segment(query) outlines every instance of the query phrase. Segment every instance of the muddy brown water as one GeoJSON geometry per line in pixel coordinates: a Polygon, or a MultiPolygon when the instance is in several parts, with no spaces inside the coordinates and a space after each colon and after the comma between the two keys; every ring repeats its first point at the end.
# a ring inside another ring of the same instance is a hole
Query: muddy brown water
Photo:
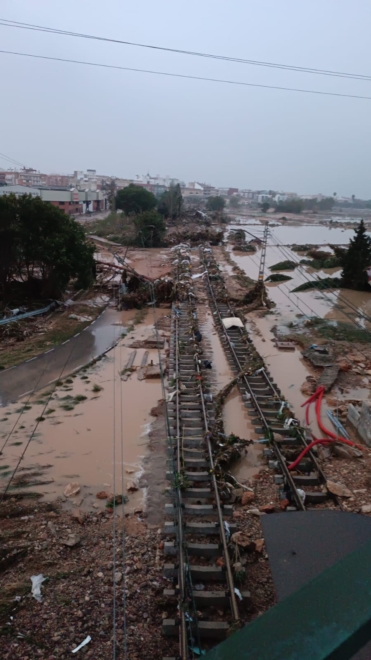
{"type": "MultiPolygon", "coordinates": [[[[228,384],[234,376],[226,357],[218,334],[214,326],[213,314],[208,310],[201,318],[200,328],[204,338],[207,355],[212,362],[212,373],[211,378],[215,394],[228,384]]],[[[242,400],[239,390],[235,387],[226,398],[222,411],[225,432],[227,436],[232,433],[244,439],[255,439],[254,427],[251,422],[251,418],[242,400]]],[[[247,454],[243,456],[239,462],[232,467],[231,472],[239,481],[245,481],[258,472],[262,461],[262,451],[260,445],[250,445],[247,454]]]]}
{"type": "MultiPolygon", "coordinates": [[[[143,339],[153,334],[153,316],[149,311],[146,322],[140,324],[97,364],[80,372],[63,386],[57,386],[43,415],[45,419],[39,423],[35,434],[29,445],[17,476],[33,475],[28,486],[29,490],[41,492],[45,499],[52,499],[63,494],[64,487],[71,482],[77,482],[81,489],[79,495],[71,500],[74,505],[78,504],[84,508],[94,504],[104,507],[106,503],[96,500],[96,492],[122,493],[122,465],[125,494],[130,480],[139,483],[143,472],[142,459],[146,453],[151,422],[150,410],[155,407],[162,396],[160,378],[139,381],[135,371],[127,381],[120,379],[120,374],[133,350],[129,346],[134,340],[143,339]],[[75,397],[87,397],[78,403],[75,397]],[[101,391],[93,392],[94,386],[100,387],[101,391]],[[67,404],[72,410],[62,409],[67,404]]],[[[41,416],[48,398],[44,391],[29,400],[31,408],[19,416],[21,406],[27,399],[1,409],[2,420],[0,443],[4,443],[9,434],[13,430],[0,459],[0,490],[4,488],[35,427],[37,418],[41,416]]],[[[130,495],[126,510],[131,511],[141,502],[146,493],[145,483],[139,484],[145,487],[130,495]]],[[[140,366],[145,349],[137,349],[134,366],[140,366]]],[[[148,362],[158,363],[158,352],[150,349],[148,362]]],[[[157,310],[157,317],[167,314],[167,310],[157,310]]]]}
{"type": "MultiPolygon", "coordinates": [[[[363,314],[371,316],[371,293],[365,292],[358,292],[345,289],[322,292],[318,290],[314,290],[292,293],[293,289],[313,279],[313,275],[320,278],[340,275],[341,268],[318,270],[314,270],[306,265],[291,271],[281,271],[293,279],[279,283],[267,283],[270,297],[276,304],[281,314],[283,321],[288,322],[299,314],[309,317],[317,315],[323,318],[345,322],[350,322],[349,316],[361,323],[365,323],[354,310],[354,306],[363,314]],[[352,306],[347,305],[347,300],[352,306]]],[[[303,244],[307,243],[327,247],[331,244],[342,244],[347,245],[349,240],[355,233],[351,230],[334,229],[320,226],[305,226],[303,227],[277,227],[271,230],[273,237],[277,237],[281,243],[303,244]]],[[[273,244],[274,239],[269,239],[266,254],[266,269],[265,277],[272,273],[269,267],[285,260],[299,261],[303,256],[293,251],[288,247],[280,248],[273,244]]],[[[260,250],[253,254],[233,252],[229,246],[230,257],[251,279],[256,280],[259,272],[260,250]]]]}
{"type": "MultiPolygon", "coordinates": [[[[326,291],[325,295],[319,291],[306,291],[293,294],[291,290],[306,281],[305,276],[296,268],[294,271],[283,271],[293,279],[279,284],[267,284],[270,298],[276,303],[273,313],[262,317],[257,314],[249,315],[246,326],[251,335],[257,349],[263,357],[273,377],[301,423],[305,425],[305,409],[301,407],[308,397],[303,395],[300,388],[307,376],[316,374],[308,363],[302,358],[300,349],[296,348],[293,352],[279,351],[274,344],[273,326],[280,326],[282,330],[290,323],[297,323],[299,316],[305,316],[309,318],[315,314],[321,317],[337,321],[350,322],[349,315],[360,322],[364,323],[345,302],[347,300],[363,313],[371,315],[371,294],[367,292],[359,292],[347,290],[333,291],[326,291]],[[342,300],[338,300],[339,292],[342,300]]],[[[331,229],[324,227],[280,227],[272,229],[279,237],[280,241],[300,244],[309,243],[327,246],[331,243],[346,243],[354,234],[353,230],[331,229]]],[[[260,259],[260,250],[253,255],[234,252],[228,247],[231,258],[251,279],[257,279],[260,259]]],[[[276,247],[270,245],[268,240],[266,259],[266,277],[270,266],[286,259],[298,260],[298,254],[285,247],[284,253],[276,247]]],[[[369,396],[369,389],[351,390],[339,398],[366,400],[369,396]]],[[[312,411],[310,417],[310,427],[317,438],[322,436],[312,411]]],[[[326,413],[327,408],[324,400],[322,407],[321,419],[328,428],[332,428],[326,413]]],[[[340,268],[323,271],[314,271],[320,276],[337,275],[340,268]]],[[[309,276],[313,269],[303,267],[309,276]]],[[[338,393],[335,385],[334,392],[338,393]]]]}

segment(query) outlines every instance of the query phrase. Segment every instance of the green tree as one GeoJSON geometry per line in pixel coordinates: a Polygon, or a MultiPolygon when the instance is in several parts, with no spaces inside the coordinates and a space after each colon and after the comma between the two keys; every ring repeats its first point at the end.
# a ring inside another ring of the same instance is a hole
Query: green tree
{"type": "Polygon", "coordinates": [[[333,208],[335,201],[333,197],[326,197],[319,200],[316,198],[306,199],[302,200],[306,210],[311,210],[315,211],[322,210],[330,210],[333,208]]]}
{"type": "Polygon", "coordinates": [[[136,234],[135,241],[136,245],[143,247],[159,247],[163,244],[163,240],[166,232],[166,227],[163,216],[154,210],[146,211],[138,215],[134,218],[134,222],[136,230],[136,234]]]}
{"type": "Polygon", "coordinates": [[[0,267],[2,290],[4,294],[12,279],[33,286],[33,291],[42,297],[58,297],[64,290],[71,279],[76,279],[78,286],[84,288],[92,282],[94,263],[94,246],[86,241],[84,229],[75,220],[54,206],[30,195],[23,195],[17,198],[13,195],[0,197],[0,245],[5,238],[8,252],[5,268],[0,267]]]}
{"type": "Polygon", "coordinates": [[[241,199],[238,195],[234,195],[230,198],[229,202],[229,206],[232,208],[236,209],[240,207],[240,199],[241,199]]]}
{"type": "Polygon", "coordinates": [[[366,269],[370,268],[371,264],[371,238],[367,235],[363,218],[355,231],[355,237],[350,240],[349,248],[343,258],[343,270],[341,274],[342,282],[342,286],[348,288],[358,290],[370,290],[366,269]]]}
{"type": "Polygon", "coordinates": [[[226,203],[224,198],[220,196],[212,196],[208,198],[206,208],[210,211],[223,211],[225,207],[226,203]]]}
{"type": "Polygon", "coordinates": [[[166,218],[176,219],[180,217],[182,211],[183,205],[183,197],[182,197],[180,185],[171,183],[169,189],[162,194],[158,202],[158,212],[166,218]]]}
{"type": "Polygon", "coordinates": [[[283,201],[282,201],[277,204],[275,210],[276,212],[297,213],[297,214],[301,213],[304,207],[304,203],[302,199],[298,198],[295,198],[283,201]]]}
{"type": "Polygon", "coordinates": [[[261,209],[263,213],[266,213],[270,207],[270,203],[268,202],[263,202],[260,206],[261,209]]]}
{"type": "Polygon", "coordinates": [[[0,197],[0,293],[4,292],[10,279],[15,275],[18,263],[20,250],[19,237],[19,219],[17,214],[16,199],[15,195],[5,195],[0,197]]]}
{"type": "Polygon", "coordinates": [[[355,200],[355,196],[353,193],[351,197],[352,199],[353,204],[355,200]]]}
{"type": "Polygon", "coordinates": [[[193,195],[186,197],[185,200],[184,200],[187,206],[195,207],[199,208],[202,207],[202,200],[197,195],[193,195]]]}
{"type": "Polygon", "coordinates": [[[116,195],[116,208],[124,211],[127,215],[141,213],[145,211],[149,211],[155,208],[157,204],[157,201],[155,196],[144,188],[133,184],[130,185],[118,191],[116,195]]]}

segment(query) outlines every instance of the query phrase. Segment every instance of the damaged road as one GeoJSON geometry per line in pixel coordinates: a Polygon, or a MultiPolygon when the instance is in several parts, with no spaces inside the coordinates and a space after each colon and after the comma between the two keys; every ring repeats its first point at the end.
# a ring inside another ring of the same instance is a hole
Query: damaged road
{"type": "Polygon", "coordinates": [[[32,390],[37,390],[44,387],[54,380],[62,377],[89,362],[113,346],[122,333],[122,326],[113,325],[118,319],[117,312],[111,309],[106,309],[97,320],[80,333],[63,344],[51,349],[31,360],[20,364],[13,368],[0,371],[0,405],[6,405],[32,390]]]}

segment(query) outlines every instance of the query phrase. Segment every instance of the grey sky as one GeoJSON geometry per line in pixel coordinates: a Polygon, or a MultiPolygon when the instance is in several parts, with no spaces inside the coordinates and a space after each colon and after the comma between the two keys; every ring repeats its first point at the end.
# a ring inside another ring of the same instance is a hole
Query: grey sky
{"type": "MultiPolygon", "coordinates": [[[[100,173],[131,177],[139,173],[168,174],[187,181],[196,180],[239,187],[280,189],[302,193],[334,193],[371,198],[369,167],[371,148],[371,101],[319,96],[170,78],[22,58],[0,54],[2,81],[0,151],[28,165],[44,171],[70,172],[75,169],[96,168],[100,173]]],[[[261,0],[137,0],[133,2],[125,0],[1,0],[0,17],[75,31],[172,47],[303,66],[369,74],[371,5],[369,0],[261,0]]],[[[371,83],[289,72],[146,50],[139,48],[0,27],[0,48],[45,55],[202,76],[371,96],[371,83]]]]}

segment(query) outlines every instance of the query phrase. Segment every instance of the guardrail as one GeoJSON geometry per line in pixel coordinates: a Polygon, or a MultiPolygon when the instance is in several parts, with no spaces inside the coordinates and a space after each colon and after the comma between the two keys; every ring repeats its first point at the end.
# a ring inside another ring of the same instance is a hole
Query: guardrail
{"type": "Polygon", "coordinates": [[[52,303],[44,308],[21,314],[11,317],[0,320],[0,326],[25,319],[43,314],[55,308],[56,303],[52,303]]]}

